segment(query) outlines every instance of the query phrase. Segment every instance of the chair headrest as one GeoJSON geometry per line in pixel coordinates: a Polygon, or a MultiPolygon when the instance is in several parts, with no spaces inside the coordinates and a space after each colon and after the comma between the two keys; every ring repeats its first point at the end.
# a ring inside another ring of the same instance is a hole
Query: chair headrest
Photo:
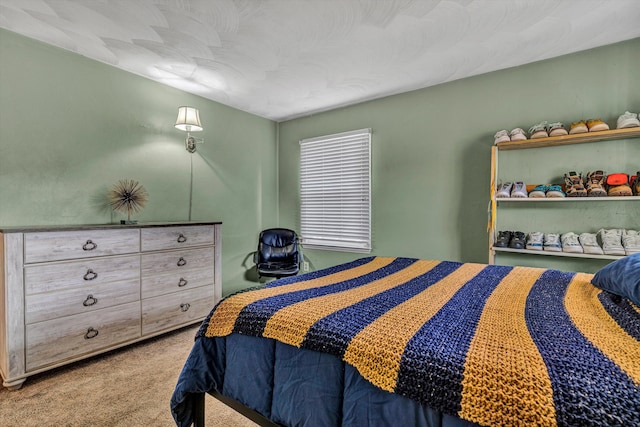
{"type": "Polygon", "coordinates": [[[270,246],[281,247],[290,245],[297,242],[297,236],[295,231],[289,229],[279,228],[270,229],[264,230],[260,233],[260,242],[270,246]]]}

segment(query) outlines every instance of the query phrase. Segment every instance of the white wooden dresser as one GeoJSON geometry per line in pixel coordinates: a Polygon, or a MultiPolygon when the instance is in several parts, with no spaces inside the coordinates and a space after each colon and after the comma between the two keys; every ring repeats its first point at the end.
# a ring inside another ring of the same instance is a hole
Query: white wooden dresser
{"type": "Polygon", "coordinates": [[[201,321],[221,298],[221,222],[190,222],[186,223],[156,223],[129,225],[90,225],[85,226],[0,228],[0,369],[4,387],[18,389],[28,376],[201,321]]]}

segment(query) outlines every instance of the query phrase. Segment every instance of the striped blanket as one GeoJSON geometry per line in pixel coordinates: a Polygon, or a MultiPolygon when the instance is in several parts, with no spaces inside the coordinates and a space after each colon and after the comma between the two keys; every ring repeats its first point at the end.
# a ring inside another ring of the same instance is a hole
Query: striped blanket
{"type": "Polygon", "coordinates": [[[482,425],[560,425],[583,426],[640,425],[640,309],[627,300],[596,288],[590,282],[592,275],[526,267],[515,267],[403,258],[368,257],[320,271],[273,282],[265,288],[237,294],[220,301],[198,333],[210,337],[236,333],[271,338],[291,345],[333,354],[355,367],[363,377],[379,388],[408,397],[439,410],[482,425]]]}

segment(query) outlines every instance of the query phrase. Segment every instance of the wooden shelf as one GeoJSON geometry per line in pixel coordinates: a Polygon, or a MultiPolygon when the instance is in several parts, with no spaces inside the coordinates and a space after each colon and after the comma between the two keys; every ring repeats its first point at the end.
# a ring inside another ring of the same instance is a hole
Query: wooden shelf
{"type": "Polygon", "coordinates": [[[523,250],[509,248],[493,247],[492,250],[496,252],[519,253],[523,254],[540,255],[548,256],[567,257],[579,258],[592,259],[597,259],[616,260],[624,257],[625,256],[606,255],[588,254],[580,253],[558,252],[539,250],[533,250],[521,249],[523,250]]]}
{"type": "Polygon", "coordinates": [[[547,147],[585,143],[610,140],[633,138],[640,138],[640,127],[633,127],[635,128],[615,129],[606,131],[594,132],[543,138],[530,139],[522,141],[507,141],[496,144],[497,150],[510,150],[547,147]]]}
{"type": "Polygon", "coordinates": [[[558,202],[562,203],[569,202],[602,202],[625,201],[640,201],[640,196],[614,196],[610,197],[574,197],[552,198],[497,198],[495,199],[497,203],[504,202],[533,203],[544,202],[558,202]]]}
{"type": "MultiPolygon", "coordinates": [[[[550,251],[503,248],[493,247],[495,241],[496,226],[498,219],[498,205],[504,203],[508,204],[515,203],[561,203],[584,202],[640,202],[640,196],[612,197],[577,197],[555,198],[496,198],[494,189],[489,209],[489,264],[494,264],[496,255],[509,253],[544,256],[565,257],[584,259],[618,260],[624,256],[586,254],[582,253],[554,252],[550,251]]],[[[534,148],[542,148],[596,142],[600,141],[629,140],[640,138],[640,127],[617,129],[604,131],[525,140],[521,141],[508,141],[496,144],[491,149],[491,168],[492,186],[496,185],[498,174],[498,163],[499,152],[503,150],[514,150],[534,148]]],[[[604,204],[597,208],[605,208],[604,204]]],[[[610,205],[605,209],[610,210],[610,205]]],[[[578,208],[574,205],[573,210],[578,208]]],[[[506,204],[503,208],[507,208],[506,204]]]]}

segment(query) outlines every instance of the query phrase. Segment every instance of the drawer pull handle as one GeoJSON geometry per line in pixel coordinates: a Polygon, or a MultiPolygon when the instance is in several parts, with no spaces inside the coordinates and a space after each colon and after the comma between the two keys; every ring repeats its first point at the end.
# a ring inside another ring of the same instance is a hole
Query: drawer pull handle
{"type": "Polygon", "coordinates": [[[95,337],[99,334],[99,331],[94,329],[95,328],[90,327],[84,335],[84,339],[91,339],[95,337]]]}
{"type": "Polygon", "coordinates": [[[187,285],[188,281],[185,279],[181,277],[178,284],[178,287],[183,287],[187,285]]]}
{"type": "Polygon", "coordinates": [[[82,247],[84,251],[89,251],[93,250],[97,248],[97,244],[92,241],[90,239],[86,241],[86,242],[82,247]]]}
{"type": "Polygon", "coordinates": [[[178,239],[177,237],[177,242],[179,243],[183,243],[187,241],[187,238],[183,235],[185,234],[180,233],[178,239]]]}
{"type": "Polygon", "coordinates": [[[84,280],[88,281],[93,280],[98,277],[98,274],[91,269],[88,269],[85,275],[83,276],[84,280]]]}
{"type": "Polygon", "coordinates": [[[190,306],[190,304],[188,303],[182,303],[180,306],[182,312],[185,312],[189,310],[190,306]]]}
{"type": "Polygon", "coordinates": [[[91,294],[87,296],[87,297],[83,303],[84,306],[86,307],[94,305],[98,302],[97,298],[94,298],[91,294]]]}
{"type": "Polygon", "coordinates": [[[187,263],[187,261],[182,257],[180,257],[177,263],[177,266],[181,267],[182,266],[186,265],[187,263]]]}

